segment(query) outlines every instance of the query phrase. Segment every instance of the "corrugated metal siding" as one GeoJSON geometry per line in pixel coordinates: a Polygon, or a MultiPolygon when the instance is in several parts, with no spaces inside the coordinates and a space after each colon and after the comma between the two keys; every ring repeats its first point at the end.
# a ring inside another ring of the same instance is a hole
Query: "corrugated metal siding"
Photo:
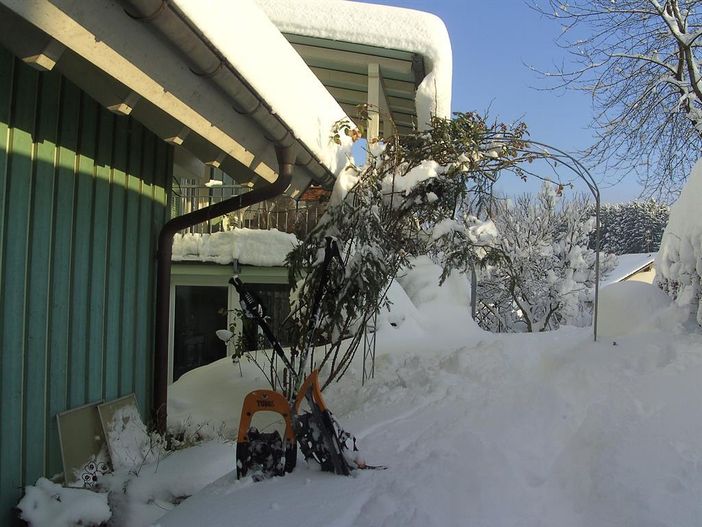
{"type": "Polygon", "coordinates": [[[151,390],[151,360],[155,272],[155,241],[167,214],[166,198],[172,166],[172,152],[169,146],[133,120],[110,113],[57,73],[38,73],[0,47],[0,471],[0,525],[9,524],[9,509],[16,503],[23,485],[33,483],[39,476],[56,474],[62,470],[55,417],[58,412],[101,399],[107,400],[135,391],[142,412],[147,411],[151,390]]]}

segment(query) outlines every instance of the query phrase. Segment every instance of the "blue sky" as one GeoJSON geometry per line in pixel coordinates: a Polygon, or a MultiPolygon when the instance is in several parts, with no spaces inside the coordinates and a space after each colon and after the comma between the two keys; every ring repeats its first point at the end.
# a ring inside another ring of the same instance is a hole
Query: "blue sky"
{"type": "MultiPolygon", "coordinates": [[[[593,112],[588,94],[571,92],[559,93],[534,89],[546,86],[526,65],[532,65],[544,69],[568,59],[566,53],[554,43],[562,30],[557,24],[542,17],[526,6],[523,0],[364,0],[371,2],[410,8],[435,13],[446,23],[452,43],[454,67],[452,107],[454,111],[483,111],[489,108],[491,117],[507,122],[522,118],[528,125],[532,138],[570,152],[586,146],[593,141],[588,126],[593,112]]],[[[641,189],[633,177],[614,186],[599,183],[603,201],[624,201],[637,198],[641,189]]],[[[503,178],[501,189],[509,193],[532,191],[538,184],[524,183],[514,178],[503,178]]],[[[596,180],[602,181],[604,174],[592,172],[596,180]]]]}

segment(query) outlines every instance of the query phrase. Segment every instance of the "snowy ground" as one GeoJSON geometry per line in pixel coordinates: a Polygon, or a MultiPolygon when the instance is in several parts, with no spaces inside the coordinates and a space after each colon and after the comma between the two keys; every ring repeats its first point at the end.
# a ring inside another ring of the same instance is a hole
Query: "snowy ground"
{"type": "MultiPolygon", "coordinates": [[[[175,453],[134,473],[110,477],[112,525],[176,527],[197,525],[204,527],[243,525],[344,526],[691,527],[702,524],[702,351],[702,335],[681,325],[682,313],[651,286],[637,282],[606,287],[600,314],[608,336],[592,342],[591,330],[567,328],[537,335],[490,335],[475,328],[467,314],[464,285],[455,279],[440,291],[431,286],[434,279],[428,262],[423,262],[393,290],[395,309],[379,337],[375,379],[360,389],[360,368],[324,394],[343,426],[356,434],[367,463],[387,465],[387,470],[364,471],[347,478],[314,471],[301,460],[292,475],[258,483],[234,479],[234,443],[212,442],[175,453]]],[[[241,396],[261,383],[245,364],[242,378],[237,367],[226,359],[187,374],[171,388],[169,415],[173,424],[186,418],[191,427],[202,421],[230,435],[237,425],[241,396]]]]}
{"type": "MultiPolygon", "coordinates": [[[[388,465],[388,471],[366,471],[349,478],[314,472],[303,464],[289,476],[264,482],[237,481],[230,472],[158,520],[161,527],[198,525],[413,526],[693,526],[702,523],[702,406],[698,405],[702,392],[702,336],[681,330],[677,315],[642,283],[613,296],[638,301],[652,295],[653,318],[641,308],[634,313],[640,324],[626,334],[592,341],[590,330],[568,329],[537,335],[487,335],[464,320],[460,326],[440,319],[438,298],[412,298],[420,304],[414,314],[406,308],[399,328],[387,328],[381,336],[376,379],[361,390],[357,378],[330,389],[326,399],[346,428],[355,431],[368,463],[388,465]]],[[[211,381],[228,369],[231,380],[239,373],[224,363],[189,376],[190,389],[199,384],[216,399],[211,381]]],[[[610,322],[631,317],[617,305],[612,311],[603,306],[602,313],[610,322]]],[[[224,417],[221,406],[214,405],[213,419],[224,417]]],[[[232,404],[231,427],[237,420],[236,404],[232,404]]],[[[466,314],[456,306],[452,313],[466,314]]]]}
{"type": "Polygon", "coordinates": [[[304,467],[285,478],[256,484],[238,483],[230,473],[161,519],[160,526],[212,525],[251,524],[272,526],[290,522],[308,526],[394,525],[577,526],[694,526],[702,519],[702,408],[698,403],[701,395],[702,339],[678,336],[672,344],[665,333],[639,335],[593,344],[588,333],[562,331],[556,334],[480,340],[460,349],[407,357],[382,357],[377,366],[385,379],[365,390],[341,389],[328,398],[333,408],[340,409],[346,427],[357,431],[368,462],[388,464],[388,471],[363,472],[353,479],[312,472],[304,467]]]}

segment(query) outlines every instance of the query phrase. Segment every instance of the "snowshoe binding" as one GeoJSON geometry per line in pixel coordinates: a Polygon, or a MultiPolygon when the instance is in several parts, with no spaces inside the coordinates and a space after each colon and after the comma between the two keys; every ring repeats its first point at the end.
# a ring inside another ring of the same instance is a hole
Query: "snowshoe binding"
{"type": "Polygon", "coordinates": [[[236,455],[237,459],[237,479],[250,475],[256,481],[276,476],[282,476],[287,472],[291,472],[296,465],[297,451],[296,440],[290,416],[290,408],[284,396],[271,390],[256,390],[247,395],[243,404],[237,441],[236,455]],[[250,426],[254,414],[260,411],[267,411],[279,413],[285,421],[285,428],[284,437],[281,437],[279,432],[263,433],[250,426]]]}
{"type": "Polygon", "coordinates": [[[317,371],[315,370],[307,378],[298,392],[294,406],[295,412],[294,426],[297,440],[306,462],[312,461],[318,463],[322,471],[333,472],[339,475],[349,475],[355,468],[362,468],[363,463],[358,456],[354,438],[340,427],[326,406],[320,390],[317,371]],[[303,404],[307,407],[304,411],[300,411],[303,404]]]}

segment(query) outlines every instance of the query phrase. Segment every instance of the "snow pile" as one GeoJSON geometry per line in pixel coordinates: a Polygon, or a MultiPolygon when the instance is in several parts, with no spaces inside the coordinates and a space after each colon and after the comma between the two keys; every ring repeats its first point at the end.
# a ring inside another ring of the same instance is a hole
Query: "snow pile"
{"type": "Polygon", "coordinates": [[[262,97],[271,108],[292,129],[294,133],[334,174],[345,166],[352,139],[342,134],[340,146],[331,140],[331,131],[335,123],[348,117],[336,101],[316,77],[280,32],[252,0],[206,0],[174,0],[173,3],[262,97]]]}
{"type": "Polygon", "coordinates": [[[164,453],[157,436],[150,435],[141,419],[137,408],[131,404],[116,410],[105,432],[109,447],[113,470],[130,469],[154,462],[164,453]]]}
{"type": "MultiPolygon", "coordinates": [[[[207,487],[158,520],[161,527],[178,527],[194,525],[229,526],[235,517],[238,525],[282,525],[290,522],[311,527],[371,525],[375,526],[436,527],[471,525],[537,527],[624,525],[671,527],[698,525],[701,514],[702,407],[696,403],[702,396],[702,335],[680,333],[677,328],[661,327],[611,340],[592,341],[589,329],[568,328],[541,334],[493,335],[466,329],[461,346],[446,345],[437,327],[433,347],[424,339],[379,342],[375,379],[359,389],[359,371],[324,392],[327,402],[344,428],[354,432],[366,460],[387,465],[389,470],[359,472],[356,477],[344,478],[311,470],[300,460],[293,474],[260,483],[235,482],[232,473],[207,487]]],[[[419,310],[462,296],[420,288],[430,266],[426,261],[408,285],[419,310]]],[[[632,293],[629,300],[645,303],[648,293],[632,293]]],[[[192,370],[205,383],[212,371],[192,370]]],[[[232,404],[232,415],[240,408],[232,404]]]]}
{"type": "Polygon", "coordinates": [[[182,450],[161,453],[159,458],[152,462],[119,470],[100,477],[97,488],[100,492],[81,489],[65,488],[41,477],[34,486],[26,487],[25,495],[18,505],[22,519],[28,522],[30,527],[53,527],[94,526],[102,525],[109,520],[109,525],[116,527],[147,527],[188,497],[198,492],[213,482],[235,470],[235,449],[232,443],[219,440],[202,443],[182,450]]]}
{"type": "Polygon", "coordinates": [[[657,276],[656,281],[662,289],[674,297],[679,306],[687,306],[696,317],[698,323],[702,325],[702,300],[701,293],[702,261],[702,217],[699,212],[702,208],[702,159],[695,164],[677,202],[671,207],[669,221],[664,234],[655,264],[657,276]]]}
{"type": "Polygon", "coordinates": [[[282,266],[287,255],[299,242],[295,235],[279,231],[277,229],[263,230],[242,228],[210,234],[178,234],[174,237],[172,261],[191,261],[214,262],[220,264],[229,264],[236,260],[239,264],[261,266],[282,266]]]}
{"type": "Polygon", "coordinates": [[[666,329],[673,330],[678,326],[683,323],[686,317],[681,309],[673,305],[670,298],[658,288],[652,285],[635,281],[626,281],[609,285],[600,290],[598,318],[598,335],[605,337],[615,337],[637,332],[645,332],[654,329],[666,329]]]}
{"type": "Polygon", "coordinates": [[[447,118],[451,115],[452,53],[449,36],[443,21],[434,15],[418,11],[390,6],[332,0],[257,0],[259,5],[282,32],[374,46],[417,53],[424,58],[427,73],[417,90],[416,101],[419,129],[425,129],[431,115],[447,118]]]}
{"type": "Polygon", "coordinates": [[[35,485],[26,487],[24,496],[17,506],[20,511],[20,517],[32,527],[71,527],[75,525],[96,526],[108,521],[111,517],[111,513],[108,503],[108,495],[104,493],[98,493],[88,490],[63,487],[44,478],[40,478],[35,485]]]}
{"type": "Polygon", "coordinates": [[[391,304],[388,311],[382,310],[379,316],[379,338],[389,346],[404,340],[426,339],[429,343],[432,339],[437,339],[436,330],[440,330],[445,338],[459,340],[478,330],[470,316],[470,287],[467,277],[458,273],[452,273],[443,285],[439,285],[442,268],[426,256],[411,258],[409,269],[401,270],[389,288],[387,296],[391,304]]]}
{"type": "Polygon", "coordinates": [[[269,386],[263,374],[251,363],[243,358],[240,362],[241,370],[232,363],[231,358],[227,357],[187,372],[169,387],[168,400],[168,429],[179,429],[185,427],[198,427],[213,431],[218,430],[227,437],[234,437],[238,428],[241,404],[246,393],[256,389],[265,389],[269,386]]]}
{"type": "Polygon", "coordinates": [[[441,267],[434,263],[428,256],[421,256],[411,259],[410,268],[399,274],[398,280],[415,306],[425,317],[434,314],[436,310],[462,315],[469,313],[470,297],[470,287],[466,276],[456,273],[452,273],[443,285],[439,286],[441,271],[441,267]]]}
{"type": "MultiPolygon", "coordinates": [[[[123,470],[100,480],[110,492],[111,525],[137,527],[158,523],[160,527],[206,526],[273,525],[297,524],[312,527],[371,525],[422,527],[472,525],[539,527],[626,525],[668,527],[697,525],[702,514],[702,444],[702,407],[696,403],[702,396],[702,334],[685,333],[678,314],[684,311],[651,286],[631,281],[602,289],[601,317],[613,327],[616,341],[603,337],[592,343],[590,328],[567,328],[539,334],[489,334],[478,330],[469,317],[467,279],[451,275],[442,288],[437,286],[440,269],[427,258],[418,258],[390,289],[393,306],[377,336],[376,376],[360,388],[361,367],[357,360],[342,383],[331,384],[324,397],[342,426],[355,434],[367,462],[388,465],[388,471],[362,471],[347,479],[316,471],[300,459],[293,474],[257,483],[235,479],[234,445],[215,441],[173,453],[137,470],[123,470]]],[[[228,358],[186,373],[169,390],[169,419],[186,410],[206,422],[224,421],[228,435],[236,429],[244,393],[265,386],[261,373],[243,360],[241,372],[228,358]]],[[[46,496],[23,507],[48,516],[46,496]]],[[[49,486],[49,496],[66,490],[49,486]]],[[[28,489],[29,500],[38,491],[28,489]]]]}
{"type": "Polygon", "coordinates": [[[378,317],[378,328],[385,329],[389,326],[395,328],[402,328],[403,332],[416,332],[421,326],[421,316],[418,310],[405,291],[396,280],[393,280],[387,292],[387,298],[390,302],[389,308],[381,310],[378,317]]]}
{"type": "Polygon", "coordinates": [[[150,525],[186,498],[196,493],[212,482],[235,470],[235,449],[233,444],[220,441],[211,441],[182,450],[170,452],[156,462],[139,467],[138,470],[122,470],[105,477],[101,480],[102,487],[110,490],[110,503],[113,511],[112,526],[145,527],[150,525]]]}

